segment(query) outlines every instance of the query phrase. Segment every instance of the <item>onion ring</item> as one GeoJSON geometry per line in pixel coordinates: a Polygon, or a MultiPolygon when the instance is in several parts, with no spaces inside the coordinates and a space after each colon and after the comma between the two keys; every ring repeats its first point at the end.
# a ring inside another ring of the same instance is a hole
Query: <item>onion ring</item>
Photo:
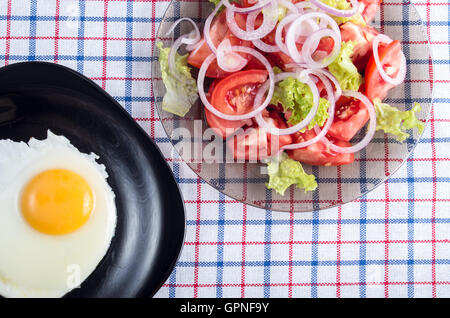
{"type": "MultiPolygon", "coordinates": [[[[369,125],[368,130],[364,138],[358,143],[350,147],[340,147],[332,143],[325,137],[322,138],[322,142],[332,150],[338,153],[353,153],[358,151],[365,147],[369,144],[375,133],[376,125],[376,115],[373,104],[370,101],[366,96],[358,92],[354,91],[343,91],[342,96],[352,97],[358,99],[364,103],[368,110],[369,114],[369,125]]],[[[314,127],[315,132],[318,134],[320,133],[320,128],[314,127]]]]}
{"type": "Polygon", "coordinates": [[[200,68],[198,75],[197,81],[197,85],[200,98],[203,103],[207,109],[217,116],[223,119],[230,120],[241,120],[248,119],[253,117],[267,107],[272,97],[274,89],[274,74],[271,66],[267,59],[263,55],[257,51],[253,49],[247,47],[239,46],[232,46],[232,50],[234,51],[246,53],[252,55],[259,60],[266,68],[268,72],[269,78],[269,92],[264,102],[259,106],[248,113],[240,115],[233,115],[225,114],[216,109],[213,105],[211,105],[206,97],[204,89],[204,80],[206,72],[209,66],[216,57],[214,54],[210,54],[204,61],[200,68]]]}
{"type": "Polygon", "coordinates": [[[402,51],[400,49],[401,55],[400,68],[398,73],[395,78],[390,77],[386,72],[383,67],[380,61],[378,51],[379,43],[381,42],[389,44],[394,41],[387,36],[383,34],[378,34],[374,39],[372,45],[373,50],[373,54],[377,69],[380,75],[384,81],[395,86],[398,85],[404,81],[406,74],[406,59],[402,51]]]}

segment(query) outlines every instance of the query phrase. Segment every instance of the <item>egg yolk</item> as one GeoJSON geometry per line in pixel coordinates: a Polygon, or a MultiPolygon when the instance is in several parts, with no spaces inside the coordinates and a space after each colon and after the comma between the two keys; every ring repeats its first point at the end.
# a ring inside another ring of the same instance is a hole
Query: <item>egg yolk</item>
{"type": "Polygon", "coordinates": [[[37,175],[27,184],[22,193],[20,200],[21,211],[26,221],[36,230],[43,233],[53,235],[62,235],[70,233],[82,227],[88,220],[94,206],[94,197],[91,189],[86,180],[79,175],[71,171],[63,169],[51,169],[43,172],[37,175]]]}

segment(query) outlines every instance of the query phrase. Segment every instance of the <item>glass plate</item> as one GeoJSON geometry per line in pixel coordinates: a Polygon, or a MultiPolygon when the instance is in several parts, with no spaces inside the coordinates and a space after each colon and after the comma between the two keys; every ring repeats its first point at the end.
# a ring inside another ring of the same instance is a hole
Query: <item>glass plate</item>
{"type": "MultiPolygon", "coordinates": [[[[248,204],[270,210],[304,212],[334,207],[359,198],[381,184],[401,166],[411,153],[421,137],[417,130],[409,131],[411,137],[400,144],[393,136],[377,131],[372,141],[366,148],[355,154],[355,162],[349,165],[331,167],[303,165],[306,171],[315,175],[319,186],[315,191],[307,193],[292,186],[282,196],[271,190],[266,189],[265,184],[268,178],[261,163],[223,163],[199,161],[199,154],[193,161],[192,154],[207,151],[211,140],[210,136],[203,136],[204,141],[193,144],[194,137],[198,141],[207,127],[204,117],[203,107],[199,99],[185,117],[179,117],[162,110],[162,100],[165,90],[158,61],[152,63],[152,83],[157,109],[162,124],[170,140],[189,167],[206,182],[229,197],[248,204]],[[191,133],[191,138],[180,139],[178,133],[182,129],[191,133]],[[185,150],[186,143],[192,145],[191,150],[185,150]]],[[[391,90],[385,102],[404,110],[410,110],[415,102],[419,102],[423,110],[416,116],[422,120],[427,120],[431,108],[432,96],[432,61],[425,29],[418,13],[410,2],[400,2],[396,0],[386,0],[382,5],[372,25],[393,39],[401,40],[403,51],[407,60],[408,68],[405,83],[391,90]]],[[[213,5],[206,1],[180,1],[172,0],[161,22],[158,32],[157,41],[162,40],[165,47],[171,45],[174,38],[191,31],[192,27],[187,23],[181,23],[181,27],[177,26],[173,34],[165,35],[173,23],[182,16],[191,18],[202,27],[206,18],[213,9],[213,5]]],[[[160,51],[155,47],[153,56],[158,57],[160,51]]],[[[358,136],[351,141],[358,142],[358,136]]],[[[184,45],[179,52],[184,53],[184,45]]]]}

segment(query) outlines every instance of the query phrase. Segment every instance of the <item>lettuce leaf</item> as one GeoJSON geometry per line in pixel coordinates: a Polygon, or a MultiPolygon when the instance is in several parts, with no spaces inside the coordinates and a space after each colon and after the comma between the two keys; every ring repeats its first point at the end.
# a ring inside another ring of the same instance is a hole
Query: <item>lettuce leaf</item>
{"type": "MultiPolygon", "coordinates": [[[[335,20],[337,24],[342,24],[349,21],[355,24],[358,24],[363,26],[367,25],[364,19],[361,14],[362,13],[357,12],[357,13],[350,17],[339,17],[331,15],[330,16],[335,20]]],[[[339,10],[349,10],[351,7],[351,3],[346,0],[319,0],[322,2],[327,5],[331,7],[333,7],[339,10]]]]}
{"type": "MultiPolygon", "coordinates": [[[[291,114],[287,122],[294,125],[302,121],[310,111],[313,105],[313,95],[308,85],[292,77],[289,77],[277,83],[270,103],[275,105],[279,104],[283,107],[284,111],[289,111],[291,114]]],[[[314,118],[302,132],[308,129],[312,129],[316,124],[322,126],[328,117],[328,113],[329,101],[320,97],[318,110],[314,118]]]]}
{"type": "Polygon", "coordinates": [[[358,71],[356,67],[353,63],[351,58],[356,43],[351,41],[346,42],[342,42],[340,52],[337,58],[328,66],[328,70],[335,76],[343,90],[350,90],[357,91],[362,83],[362,75],[358,71]]]}
{"type": "Polygon", "coordinates": [[[161,41],[156,44],[160,51],[159,60],[162,78],[166,88],[166,92],[163,98],[162,106],[163,110],[182,117],[186,115],[192,106],[196,101],[198,97],[198,92],[196,82],[191,75],[189,66],[187,64],[188,54],[182,56],[176,53],[175,60],[175,65],[177,70],[181,77],[182,78],[177,78],[170,70],[168,64],[168,56],[170,51],[170,47],[164,49],[161,41]]]}
{"type": "Polygon", "coordinates": [[[406,111],[402,111],[397,108],[381,102],[381,100],[376,98],[374,101],[374,107],[376,112],[377,120],[376,130],[383,130],[387,133],[394,134],[397,138],[397,140],[401,142],[410,136],[404,130],[416,128],[420,134],[424,131],[425,124],[416,118],[416,113],[421,111],[421,107],[419,103],[414,103],[414,107],[410,110],[406,111]]]}
{"type": "Polygon", "coordinates": [[[267,189],[272,189],[281,195],[283,195],[288,187],[295,184],[298,188],[306,190],[304,192],[316,190],[317,186],[317,183],[314,175],[310,175],[305,172],[300,162],[292,159],[283,153],[283,154],[279,161],[274,159],[268,162],[267,168],[269,177],[269,181],[266,185],[267,189]]]}

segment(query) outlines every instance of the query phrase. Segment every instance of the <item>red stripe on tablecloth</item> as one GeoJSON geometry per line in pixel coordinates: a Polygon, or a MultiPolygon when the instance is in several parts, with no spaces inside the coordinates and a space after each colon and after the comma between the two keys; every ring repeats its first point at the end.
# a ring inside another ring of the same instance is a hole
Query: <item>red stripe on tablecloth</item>
{"type": "MultiPolygon", "coordinates": [[[[436,290],[436,231],[435,221],[436,213],[436,192],[437,187],[436,180],[436,152],[434,140],[435,136],[435,129],[434,120],[432,120],[430,124],[431,128],[431,144],[432,156],[433,160],[431,161],[432,169],[433,184],[432,199],[431,223],[432,229],[432,269],[432,297],[436,298],[437,295],[436,290]]],[[[430,0],[427,0],[425,6],[426,4],[426,23],[427,35],[429,41],[431,39],[430,26],[430,0]]],[[[431,80],[433,77],[432,62],[429,58],[429,73],[431,80]]],[[[432,104],[431,111],[431,118],[434,119],[434,107],[432,104]]],[[[432,80],[430,83],[430,87],[432,90],[432,80]]]]}
{"type": "MultiPolygon", "coordinates": [[[[153,119],[155,116],[155,106],[156,108],[155,102],[155,98],[153,89],[153,85],[150,85],[151,89],[150,93],[153,98],[151,102],[150,115],[153,119]]],[[[156,33],[155,23],[151,23],[151,36],[153,40],[152,42],[151,49],[154,53],[154,49],[155,41],[154,41],[156,33]]],[[[150,137],[154,139],[155,137],[155,126],[153,120],[150,124],[150,137]]],[[[151,6],[152,14],[151,12],[153,21],[155,20],[156,14],[155,2],[153,0],[151,6]]]]}
{"type": "MultiPolygon", "coordinates": [[[[241,268],[241,297],[244,298],[245,296],[245,270],[246,248],[246,232],[247,210],[247,205],[243,203],[243,217],[242,230],[241,255],[242,259],[241,268]]],[[[246,161],[243,165],[243,176],[244,180],[247,180],[248,172],[248,164],[246,161]]],[[[247,198],[247,182],[244,182],[243,187],[243,200],[245,201],[247,198]]]]}
{"type": "Polygon", "coordinates": [[[5,57],[5,65],[8,65],[9,63],[10,44],[11,36],[11,1],[13,0],[8,0],[7,7],[7,19],[6,34],[5,57]]]}
{"type": "Polygon", "coordinates": [[[198,298],[198,277],[199,267],[198,265],[199,261],[199,257],[200,235],[200,230],[201,208],[201,179],[198,175],[197,180],[197,207],[195,233],[195,250],[194,277],[194,298],[198,298]]]}
{"type": "MultiPolygon", "coordinates": [[[[172,284],[168,283],[163,285],[165,287],[178,287],[191,288],[196,286],[201,288],[214,287],[240,287],[240,284],[235,283],[225,284],[172,284]]],[[[336,283],[331,282],[325,283],[315,282],[317,283],[292,283],[296,287],[311,287],[309,286],[329,287],[336,286],[336,283]]],[[[248,287],[262,287],[266,286],[275,287],[284,287],[288,286],[288,283],[250,283],[245,285],[248,287]]],[[[359,286],[366,285],[377,286],[375,285],[381,286],[385,283],[373,282],[369,283],[361,282],[342,282],[340,286],[359,286]]],[[[433,282],[423,281],[418,282],[414,282],[413,285],[431,285],[433,282]]],[[[389,282],[389,285],[406,285],[411,284],[410,282],[389,282]]],[[[450,281],[437,281],[435,285],[450,285],[450,281]]]]}
{"type": "MultiPolygon", "coordinates": [[[[342,210],[342,206],[339,206],[338,209],[337,232],[337,257],[336,280],[336,297],[339,298],[341,297],[341,287],[340,283],[341,279],[341,270],[340,266],[341,254],[341,222],[342,210]]],[[[341,170],[341,166],[338,166],[337,171],[337,180],[338,178],[337,187],[337,193],[338,201],[342,201],[342,193],[341,170]]]]}
{"type": "Polygon", "coordinates": [[[60,0],[56,0],[55,22],[55,27],[54,46],[54,63],[57,63],[58,61],[59,41],[59,30],[60,26],[59,24],[60,4],[60,0]]]}
{"type": "Polygon", "coordinates": [[[109,0],[104,0],[104,14],[103,21],[104,19],[103,26],[103,40],[102,38],[103,44],[103,49],[102,70],[102,80],[101,84],[103,89],[107,88],[106,87],[107,64],[107,30],[108,24],[107,20],[108,12],[108,1],[111,1],[109,0]]]}
{"type": "Polygon", "coordinates": [[[290,195],[290,210],[289,231],[289,254],[288,258],[289,262],[288,269],[288,279],[289,283],[288,288],[288,297],[291,298],[293,297],[292,291],[293,275],[293,246],[294,222],[294,187],[290,187],[289,191],[290,195]]]}

